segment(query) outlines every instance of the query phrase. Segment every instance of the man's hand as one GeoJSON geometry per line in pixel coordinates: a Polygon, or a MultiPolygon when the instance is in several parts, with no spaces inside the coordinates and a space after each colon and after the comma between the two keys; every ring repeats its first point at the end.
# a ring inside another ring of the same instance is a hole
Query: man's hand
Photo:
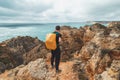
{"type": "Polygon", "coordinates": [[[60,36],[59,38],[59,42],[63,41],[62,40],[60,36]]]}

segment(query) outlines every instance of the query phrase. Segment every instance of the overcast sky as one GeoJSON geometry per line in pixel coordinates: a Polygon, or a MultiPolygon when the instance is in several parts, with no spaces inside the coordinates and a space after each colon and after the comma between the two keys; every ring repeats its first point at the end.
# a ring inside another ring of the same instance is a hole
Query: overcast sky
{"type": "Polygon", "coordinates": [[[39,23],[46,22],[81,22],[85,21],[106,20],[115,20],[120,21],[120,0],[0,0],[0,22],[41,22],[39,23]]]}

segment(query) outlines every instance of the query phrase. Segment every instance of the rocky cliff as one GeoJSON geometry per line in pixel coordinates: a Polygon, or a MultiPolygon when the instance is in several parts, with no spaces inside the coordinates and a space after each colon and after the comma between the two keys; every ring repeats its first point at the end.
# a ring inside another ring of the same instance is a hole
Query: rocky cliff
{"type": "Polygon", "coordinates": [[[0,68],[0,72],[2,72],[6,69],[10,69],[22,64],[26,64],[30,62],[31,61],[36,60],[36,59],[41,57],[44,58],[46,57],[44,56],[48,53],[48,49],[47,51],[44,44],[45,43],[41,41],[36,38],[29,37],[29,36],[22,37],[18,36],[20,37],[13,38],[9,40],[5,41],[0,44],[0,66],[1,64],[0,68]]]}
{"type": "MultiPolygon", "coordinates": [[[[83,61],[84,60],[85,65],[84,69],[86,74],[89,76],[89,80],[119,80],[120,78],[120,64],[119,66],[120,62],[120,29],[118,25],[116,27],[116,23],[111,23],[110,22],[111,27],[107,27],[102,30],[97,31],[92,39],[84,45],[80,51],[80,57],[83,61]],[[115,24],[115,26],[113,25],[115,24]]],[[[117,24],[119,24],[118,22],[117,24]]]]}
{"type": "Polygon", "coordinates": [[[62,56],[61,60],[60,69],[63,71],[59,74],[56,74],[54,70],[50,68],[50,51],[48,51],[45,47],[44,42],[41,41],[36,38],[28,37],[20,37],[14,38],[10,40],[5,41],[0,44],[0,66],[1,64],[0,70],[2,73],[5,69],[12,69],[10,70],[0,75],[1,80],[120,80],[120,22],[112,22],[107,26],[105,26],[97,23],[90,26],[85,26],[78,29],[76,28],[72,28],[68,26],[62,26],[61,32],[62,36],[61,51],[62,56]],[[10,68],[15,68],[13,69],[10,68]]]}

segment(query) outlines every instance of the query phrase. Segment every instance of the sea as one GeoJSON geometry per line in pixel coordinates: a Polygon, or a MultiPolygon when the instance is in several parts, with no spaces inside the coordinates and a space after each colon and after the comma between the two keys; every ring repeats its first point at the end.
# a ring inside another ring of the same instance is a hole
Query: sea
{"type": "Polygon", "coordinates": [[[56,25],[65,26],[69,26],[77,28],[78,28],[82,27],[80,26],[91,25],[91,23],[83,22],[71,22],[67,23],[0,23],[0,42],[13,38],[19,36],[24,36],[39,37],[37,38],[43,41],[45,41],[46,34],[47,34],[54,31],[56,25]]]}

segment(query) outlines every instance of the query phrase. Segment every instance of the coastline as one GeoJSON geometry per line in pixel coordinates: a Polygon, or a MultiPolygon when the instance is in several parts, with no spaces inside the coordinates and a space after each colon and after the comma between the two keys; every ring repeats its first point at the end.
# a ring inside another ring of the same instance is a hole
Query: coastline
{"type": "Polygon", "coordinates": [[[110,80],[114,79],[119,80],[119,71],[120,65],[118,65],[120,62],[120,23],[116,22],[111,22],[107,27],[98,23],[94,24],[90,26],[86,26],[78,28],[72,28],[69,26],[62,26],[61,29],[61,33],[63,36],[63,41],[61,44],[61,54],[62,52],[61,58],[61,62],[60,67],[63,71],[57,76],[54,72],[54,70],[51,70],[49,66],[50,64],[50,51],[46,49],[44,42],[38,39],[37,37],[35,38],[28,36],[21,36],[14,38],[8,40],[1,43],[0,46],[0,55],[1,66],[0,70],[1,74],[0,76],[3,80],[7,79],[11,77],[17,79],[31,79],[31,80],[44,78],[46,80],[53,79],[57,79],[59,76],[59,79],[66,80],[73,80],[73,77],[75,80],[84,79],[94,80],[98,80],[101,78],[98,76],[101,76],[103,80],[112,79],[110,80]],[[9,70],[4,73],[2,73],[6,70],[9,70]],[[14,74],[16,75],[11,75],[8,73],[14,74]],[[16,72],[12,72],[13,69],[16,72]],[[39,67],[37,67],[33,66],[35,65],[39,67]],[[55,74],[50,74],[51,72],[55,74]],[[110,75],[114,76],[116,77],[110,77],[112,76],[110,75]],[[43,74],[45,75],[40,75],[43,74]]]}
{"type": "Polygon", "coordinates": [[[54,31],[54,27],[57,25],[64,26],[70,26],[72,28],[76,28],[80,29],[79,28],[84,26],[87,25],[92,25],[91,23],[81,22],[71,22],[73,23],[69,22],[67,23],[36,23],[38,24],[34,23],[33,24],[31,23],[5,23],[0,25],[0,31],[1,29],[0,36],[0,42],[10,39],[14,37],[21,36],[26,36],[37,37],[41,40],[44,41],[45,39],[46,34],[51,32],[54,31]]]}

